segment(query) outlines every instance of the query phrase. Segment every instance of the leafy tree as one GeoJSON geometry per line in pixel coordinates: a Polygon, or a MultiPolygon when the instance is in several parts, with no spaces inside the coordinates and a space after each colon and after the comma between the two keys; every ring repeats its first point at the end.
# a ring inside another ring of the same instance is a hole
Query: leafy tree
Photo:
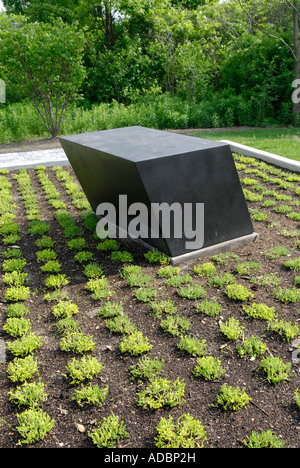
{"type": "Polygon", "coordinates": [[[46,127],[53,137],[58,135],[63,115],[68,104],[78,96],[78,91],[85,76],[85,69],[82,62],[84,47],[84,34],[78,31],[76,25],[68,26],[60,20],[55,20],[53,24],[37,23],[29,23],[26,19],[4,14],[0,16],[0,61],[4,69],[5,81],[31,99],[46,127]]]}

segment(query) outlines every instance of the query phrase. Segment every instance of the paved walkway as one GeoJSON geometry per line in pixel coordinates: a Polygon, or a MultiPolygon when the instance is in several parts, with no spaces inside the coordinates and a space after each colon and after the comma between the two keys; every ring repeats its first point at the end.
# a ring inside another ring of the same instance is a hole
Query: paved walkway
{"type": "Polygon", "coordinates": [[[25,168],[34,168],[40,165],[48,166],[63,166],[70,165],[69,161],[64,152],[60,147],[55,149],[43,150],[35,151],[10,153],[0,154],[0,169],[6,169],[13,170],[25,168]]]}

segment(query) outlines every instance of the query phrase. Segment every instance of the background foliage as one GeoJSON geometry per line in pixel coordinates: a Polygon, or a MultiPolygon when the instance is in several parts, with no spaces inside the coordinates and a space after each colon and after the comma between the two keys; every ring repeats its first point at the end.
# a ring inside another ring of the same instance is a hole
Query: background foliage
{"type": "MultiPolygon", "coordinates": [[[[212,127],[239,125],[262,126],[292,123],[292,84],[294,77],[294,58],[284,43],[293,47],[293,12],[286,2],[275,0],[229,0],[221,2],[213,0],[4,0],[7,11],[0,16],[0,46],[3,41],[3,31],[10,22],[10,33],[13,41],[16,33],[12,15],[18,15],[18,24],[25,20],[35,31],[38,43],[44,39],[37,36],[54,27],[60,29],[57,39],[71,34],[78,50],[82,48],[82,53],[75,54],[72,48],[62,51],[68,60],[72,60],[79,79],[69,87],[76,99],[62,123],[61,131],[67,130],[69,118],[73,120],[72,131],[104,128],[122,124],[144,124],[157,128],[212,127]],[[83,79],[81,64],[85,69],[85,79],[83,79]],[[39,22],[45,26],[38,27],[39,22]]],[[[12,131],[6,126],[21,102],[23,113],[29,111],[31,105],[28,101],[29,93],[11,81],[7,94],[8,107],[0,104],[0,127],[7,134],[12,131]]],[[[0,64],[0,77],[14,76],[14,66],[7,67],[3,55],[0,64]]]]}

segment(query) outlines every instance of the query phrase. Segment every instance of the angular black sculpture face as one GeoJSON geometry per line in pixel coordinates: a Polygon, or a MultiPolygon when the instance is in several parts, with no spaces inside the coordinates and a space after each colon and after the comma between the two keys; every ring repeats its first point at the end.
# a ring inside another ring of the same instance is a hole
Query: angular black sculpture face
{"type": "MultiPolygon", "coordinates": [[[[135,203],[143,204],[149,212],[147,236],[144,231],[143,239],[146,243],[172,257],[180,256],[194,250],[202,249],[253,234],[253,227],[229,145],[222,143],[140,127],[128,127],[59,138],[61,144],[94,211],[103,203],[111,203],[123,219],[125,212],[119,212],[120,200],[126,200],[128,207],[135,203]],[[151,214],[156,206],[165,207],[159,223],[159,231],[153,229],[151,214]],[[169,214],[170,234],[166,228],[164,216],[169,214]],[[195,243],[191,243],[193,233],[195,243]],[[178,235],[181,226],[182,235],[178,235]],[[173,217],[172,204],[175,209],[173,217]]],[[[129,223],[135,217],[126,215],[129,223]]]]}

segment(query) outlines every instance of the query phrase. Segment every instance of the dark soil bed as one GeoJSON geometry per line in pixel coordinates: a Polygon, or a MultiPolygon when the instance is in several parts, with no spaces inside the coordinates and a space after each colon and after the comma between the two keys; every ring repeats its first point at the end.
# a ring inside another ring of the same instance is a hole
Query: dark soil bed
{"type": "MultiPolygon", "coordinates": [[[[101,265],[114,293],[112,301],[122,301],[125,312],[153,346],[147,357],[164,359],[163,374],[170,381],[185,380],[185,402],[173,408],[165,407],[154,410],[143,409],[137,405],[137,394],[149,384],[132,380],[129,368],[140,358],[120,353],[119,346],[123,336],[110,333],[103,318],[97,315],[101,302],[95,301],[85,289],[87,278],[83,273],[84,265],[74,261],[74,252],[68,249],[62,228],[55,219],[55,210],[49,206],[34,170],[29,170],[31,181],[38,200],[42,219],[50,224],[49,236],[55,241],[54,249],[70,282],[65,288],[70,300],[76,303],[80,312],[76,317],[84,334],[93,336],[96,347],[89,355],[96,357],[105,369],[92,381],[102,388],[108,386],[109,391],[103,407],[81,406],[72,399],[75,386],[65,377],[67,363],[76,355],[60,350],[61,336],[57,335],[56,320],[51,311],[54,304],[43,299],[47,291],[44,282],[47,275],[41,272],[36,256],[38,249],[34,243],[36,237],[27,234],[28,226],[24,207],[13,172],[6,176],[12,184],[11,191],[17,206],[16,221],[22,228],[22,238],[18,245],[27,262],[28,284],[32,293],[26,302],[33,331],[43,339],[43,346],[33,354],[37,360],[39,377],[44,384],[48,399],[43,408],[56,423],[46,438],[28,447],[41,448],[95,448],[89,435],[103,419],[113,412],[125,423],[128,437],[116,443],[118,448],[154,448],[160,418],[172,416],[174,420],[187,413],[201,421],[207,433],[206,448],[242,448],[244,439],[254,431],[270,430],[286,442],[285,448],[300,447],[300,411],[295,402],[295,390],[300,387],[300,362],[292,363],[293,343],[270,331],[266,321],[249,319],[242,308],[251,302],[235,302],[227,297],[223,287],[219,289],[209,285],[209,278],[196,276],[193,266],[214,260],[207,257],[181,264],[180,275],[191,274],[194,283],[203,285],[207,292],[206,299],[215,300],[223,307],[219,317],[210,317],[197,312],[195,306],[198,301],[180,298],[177,293],[179,288],[167,286],[157,274],[162,265],[149,263],[144,256],[147,250],[132,241],[122,242],[121,249],[133,253],[134,264],[143,267],[144,273],[152,277],[151,285],[155,286],[162,299],[173,300],[180,314],[190,321],[191,327],[188,333],[206,342],[207,354],[220,359],[226,372],[220,379],[209,381],[194,377],[193,371],[198,359],[178,351],[177,345],[181,336],[173,336],[161,329],[161,319],[153,317],[150,304],[138,301],[134,294],[137,288],[131,288],[120,275],[123,265],[111,260],[109,252],[97,251],[98,242],[87,229],[84,235],[94,256],[93,260],[101,265]],[[292,365],[289,381],[271,385],[258,370],[261,359],[240,358],[235,347],[250,336],[256,336],[268,345],[266,356],[275,356],[292,365]],[[240,411],[226,411],[215,404],[220,387],[224,384],[244,388],[253,401],[240,411]],[[244,337],[236,341],[228,341],[219,330],[219,322],[234,316],[244,328],[244,337]]],[[[286,233],[299,229],[299,222],[290,219],[284,214],[276,214],[274,207],[262,208],[262,202],[248,203],[250,209],[258,209],[268,215],[268,219],[262,222],[253,221],[255,230],[260,236],[257,242],[234,250],[238,258],[230,258],[225,265],[214,262],[218,275],[233,273],[238,283],[250,289],[254,297],[253,301],[274,307],[280,319],[300,325],[300,303],[283,303],[273,297],[275,286],[262,286],[252,281],[253,275],[240,276],[235,272],[236,264],[243,262],[256,262],[261,264],[261,274],[274,274],[280,276],[282,288],[293,288],[295,277],[300,274],[285,267],[286,259],[299,257],[299,249],[295,243],[300,237],[288,237],[286,233]],[[265,252],[276,246],[285,246],[290,256],[269,259],[265,252]]],[[[7,352],[6,363],[0,364],[0,448],[17,448],[19,439],[17,414],[21,412],[9,399],[9,392],[17,386],[7,376],[7,367],[14,357],[7,352]]],[[[286,191],[269,181],[265,182],[254,174],[245,174],[243,170],[254,167],[249,162],[239,172],[241,179],[247,177],[257,180],[262,187],[292,197],[288,202],[276,200],[276,206],[289,205],[300,200],[297,194],[298,180],[286,191]]],[[[52,169],[46,169],[50,179],[60,192],[69,212],[79,227],[83,227],[81,211],[74,206],[63,185],[56,178],[52,169]]],[[[8,342],[13,339],[3,330],[8,304],[4,298],[6,285],[0,281],[0,339],[8,342]]],[[[266,167],[264,171],[269,177],[285,180],[281,175],[271,174],[266,167]]],[[[8,248],[0,242],[0,252],[8,248]]],[[[296,202],[292,211],[300,212],[296,202]]],[[[263,201],[274,198],[264,195],[263,201]]],[[[72,170],[67,168],[71,175],[75,178],[72,170]]],[[[253,187],[242,186],[253,191],[253,187]]]]}

